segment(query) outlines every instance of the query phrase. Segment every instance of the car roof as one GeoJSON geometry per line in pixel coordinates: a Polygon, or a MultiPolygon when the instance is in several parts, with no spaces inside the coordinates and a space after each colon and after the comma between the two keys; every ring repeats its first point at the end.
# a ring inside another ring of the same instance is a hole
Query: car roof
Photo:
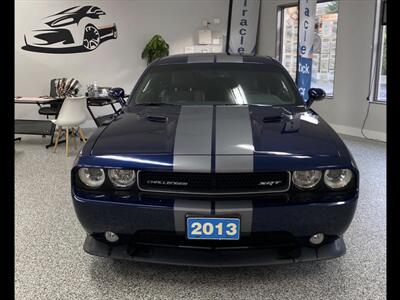
{"type": "Polygon", "coordinates": [[[233,63],[256,64],[277,64],[277,61],[269,56],[261,56],[239,55],[234,54],[230,55],[225,53],[195,53],[191,54],[180,54],[163,57],[153,62],[152,65],[167,65],[178,64],[201,63],[233,63]]]}

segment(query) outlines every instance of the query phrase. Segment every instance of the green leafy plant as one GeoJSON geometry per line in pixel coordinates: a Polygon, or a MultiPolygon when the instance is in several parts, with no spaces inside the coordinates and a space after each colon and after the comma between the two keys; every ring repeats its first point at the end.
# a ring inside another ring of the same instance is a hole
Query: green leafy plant
{"type": "Polygon", "coordinates": [[[166,42],[161,36],[157,34],[152,37],[145,47],[142,53],[142,59],[146,59],[147,60],[147,64],[149,64],[156,59],[161,57],[168,56],[169,54],[169,46],[166,42]]]}

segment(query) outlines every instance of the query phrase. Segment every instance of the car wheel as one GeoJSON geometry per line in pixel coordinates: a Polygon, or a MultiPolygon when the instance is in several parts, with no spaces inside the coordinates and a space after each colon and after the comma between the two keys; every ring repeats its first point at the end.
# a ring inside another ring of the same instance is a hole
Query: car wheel
{"type": "Polygon", "coordinates": [[[100,42],[100,35],[98,30],[95,26],[91,25],[87,25],[85,28],[83,43],[83,47],[88,50],[91,51],[95,49],[99,46],[100,42]]]}
{"type": "Polygon", "coordinates": [[[113,32],[113,37],[115,40],[118,36],[118,34],[116,30],[113,32]]]}

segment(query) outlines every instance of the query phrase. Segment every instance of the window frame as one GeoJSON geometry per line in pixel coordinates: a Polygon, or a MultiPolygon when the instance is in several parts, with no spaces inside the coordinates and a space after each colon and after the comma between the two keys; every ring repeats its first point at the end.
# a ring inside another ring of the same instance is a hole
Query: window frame
{"type": "Polygon", "coordinates": [[[370,82],[370,91],[369,95],[367,99],[370,103],[386,105],[388,100],[378,100],[379,90],[379,82],[380,72],[382,61],[382,52],[384,44],[383,38],[384,26],[386,26],[387,31],[387,26],[386,22],[383,22],[384,15],[384,5],[383,5],[386,0],[376,0],[375,12],[374,29],[373,42],[371,63],[370,82]]]}
{"type": "MultiPolygon", "coordinates": [[[[283,39],[283,27],[284,15],[283,10],[290,7],[299,6],[299,1],[280,5],[277,8],[277,24],[275,52],[275,59],[282,63],[283,39]]],[[[336,66],[334,70],[333,91],[332,95],[326,95],[325,99],[333,99],[334,95],[335,80],[336,78],[335,74],[336,72],[336,66]]],[[[322,3],[334,1],[332,0],[318,0],[317,3],[322,3]]],[[[338,25],[336,35],[336,42],[338,39],[339,25],[338,25]]],[[[336,65],[336,60],[337,44],[335,47],[335,63],[336,65]]],[[[338,2],[338,11],[340,8],[339,0],[335,0],[338,2]]],[[[339,11],[338,13],[338,22],[339,24],[339,11]]],[[[296,55],[296,62],[299,56],[296,55]]]]}

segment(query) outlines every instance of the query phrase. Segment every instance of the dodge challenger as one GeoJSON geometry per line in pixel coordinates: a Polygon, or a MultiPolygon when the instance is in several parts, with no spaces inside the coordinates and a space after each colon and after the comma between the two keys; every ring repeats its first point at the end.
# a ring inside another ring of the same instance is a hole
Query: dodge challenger
{"type": "MultiPolygon", "coordinates": [[[[343,237],[354,216],[358,197],[359,173],[353,157],[339,136],[311,107],[313,101],[323,100],[325,94],[322,89],[312,88],[308,91],[309,99],[305,103],[291,77],[281,64],[270,57],[242,56],[219,54],[190,54],[165,57],[150,64],[136,83],[124,108],[98,128],[78,154],[71,172],[72,199],[77,217],[87,234],[83,247],[85,252],[97,256],[148,262],[200,266],[246,266],[301,262],[336,258],[345,254],[346,248],[343,237]]],[[[123,89],[114,89],[122,98],[123,89]]]]}

